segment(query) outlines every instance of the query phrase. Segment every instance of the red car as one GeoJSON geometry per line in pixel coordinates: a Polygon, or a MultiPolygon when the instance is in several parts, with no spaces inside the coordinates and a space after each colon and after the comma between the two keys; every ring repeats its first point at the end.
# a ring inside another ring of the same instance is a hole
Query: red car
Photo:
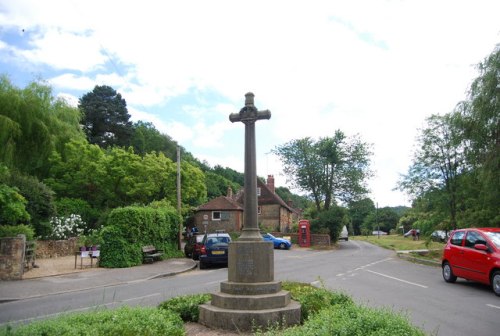
{"type": "Polygon", "coordinates": [[[455,282],[458,277],[490,285],[497,296],[500,296],[500,228],[470,228],[453,231],[444,249],[442,263],[442,273],[445,281],[451,283],[455,282]]]}

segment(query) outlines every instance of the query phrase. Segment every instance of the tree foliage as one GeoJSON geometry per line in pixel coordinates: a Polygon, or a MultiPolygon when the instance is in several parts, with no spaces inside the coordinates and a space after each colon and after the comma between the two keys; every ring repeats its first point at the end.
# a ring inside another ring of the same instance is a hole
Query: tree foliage
{"type": "Polygon", "coordinates": [[[0,161],[10,168],[18,170],[26,174],[35,176],[42,179],[47,175],[49,168],[48,158],[54,150],[60,150],[69,139],[80,139],[84,137],[79,125],[80,114],[78,110],[69,106],[64,100],[53,98],[51,87],[39,82],[33,82],[23,89],[15,88],[6,77],[2,76],[0,80],[0,144],[0,161]]]}
{"type": "Polygon", "coordinates": [[[398,187],[413,196],[417,219],[414,224],[423,229],[435,227],[443,230],[472,226],[500,226],[500,216],[498,205],[500,201],[500,100],[500,77],[500,47],[496,47],[492,54],[478,65],[479,75],[472,84],[467,99],[458,104],[453,112],[440,116],[431,116],[427,121],[427,127],[422,130],[418,140],[419,146],[407,174],[398,182],[398,187]]]}
{"type": "Polygon", "coordinates": [[[129,146],[132,135],[132,124],[129,120],[130,116],[127,109],[125,99],[111,87],[104,85],[102,86],[96,85],[92,92],[87,93],[80,98],[78,107],[82,111],[83,117],[82,124],[89,143],[105,148],[115,145],[118,146],[129,146]]]}
{"type": "Polygon", "coordinates": [[[366,181],[372,174],[369,167],[371,154],[370,145],[361,141],[358,136],[347,138],[342,131],[337,130],[333,137],[320,138],[317,142],[308,137],[291,141],[274,149],[273,153],[279,156],[283,164],[283,169],[288,181],[298,188],[309,193],[314,201],[318,210],[327,210],[338,200],[346,203],[360,198],[367,192],[366,181]]]}

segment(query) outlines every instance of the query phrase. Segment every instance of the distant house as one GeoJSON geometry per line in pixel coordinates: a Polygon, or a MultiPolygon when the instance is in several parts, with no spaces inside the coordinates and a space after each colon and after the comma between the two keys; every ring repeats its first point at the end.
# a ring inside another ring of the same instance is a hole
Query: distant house
{"type": "MultiPolygon", "coordinates": [[[[202,224],[203,220],[208,221],[208,231],[214,231],[218,229],[223,229],[228,232],[235,231],[240,231],[244,226],[243,220],[244,204],[244,189],[240,190],[234,197],[232,191],[229,187],[227,196],[220,196],[199,207],[195,213],[195,222],[201,232],[204,228],[202,224]]],[[[291,207],[291,202],[287,203],[280,198],[275,192],[274,175],[268,175],[267,184],[257,179],[258,213],[258,225],[270,231],[288,232],[293,224],[297,222],[300,218],[300,211],[291,207]]]]}
{"type": "Polygon", "coordinates": [[[195,224],[200,232],[204,232],[206,222],[207,226],[207,232],[213,232],[216,230],[225,230],[226,232],[239,231],[242,229],[243,223],[243,209],[242,205],[237,203],[233,198],[232,190],[229,186],[227,196],[220,196],[211,200],[208,202],[198,207],[195,212],[195,224]]]}

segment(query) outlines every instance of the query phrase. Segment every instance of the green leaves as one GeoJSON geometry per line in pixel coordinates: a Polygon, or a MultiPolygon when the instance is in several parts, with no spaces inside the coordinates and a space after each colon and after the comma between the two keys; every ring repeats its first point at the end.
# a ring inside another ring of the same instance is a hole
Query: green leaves
{"type": "Polygon", "coordinates": [[[361,141],[358,136],[350,137],[346,136],[338,129],[332,137],[319,138],[318,142],[308,137],[291,141],[274,149],[273,153],[279,156],[283,164],[283,170],[289,181],[296,187],[310,193],[315,202],[317,210],[327,209],[338,200],[346,203],[359,198],[367,192],[366,181],[372,174],[370,167],[371,146],[361,141]]]}

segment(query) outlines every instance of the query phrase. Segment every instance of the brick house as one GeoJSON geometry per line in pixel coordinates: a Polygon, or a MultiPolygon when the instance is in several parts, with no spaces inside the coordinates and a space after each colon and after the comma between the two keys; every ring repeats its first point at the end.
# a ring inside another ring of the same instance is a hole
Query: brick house
{"type": "Polygon", "coordinates": [[[208,232],[213,232],[216,230],[225,230],[226,232],[239,231],[243,228],[243,206],[235,201],[233,195],[232,190],[229,186],[227,196],[219,196],[200,206],[196,209],[194,217],[196,218],[194,222],[200,232],[204,232],[204,227],[203,223],[204,221],[208,222],[207,229],[208,232]]]}
{"type": "MultiPolygon", "coordinates": [[[[290,230],[293,223],[297,223],[300,218],[300,212],[291,206],[291,202],[287,203],[280,198],[275,192],[274,175],[268,175],[267,184],[258,179],[257,180],[258,208],[258,225],[271,231],[287,232],[290,230]]],[[[201,224],[204,217],[208,219],[208,231],[213,231],[219,229],[223,229],[227,232],[236,231],[240,231],[244,225],[243,221],[244,201],[244,189],[240,190],[235,196],[232,191],[229,187],[227,196],[220,196],[199,207],[195,213],[195,222],[201,232],[204,228],[201,224]]]]}

